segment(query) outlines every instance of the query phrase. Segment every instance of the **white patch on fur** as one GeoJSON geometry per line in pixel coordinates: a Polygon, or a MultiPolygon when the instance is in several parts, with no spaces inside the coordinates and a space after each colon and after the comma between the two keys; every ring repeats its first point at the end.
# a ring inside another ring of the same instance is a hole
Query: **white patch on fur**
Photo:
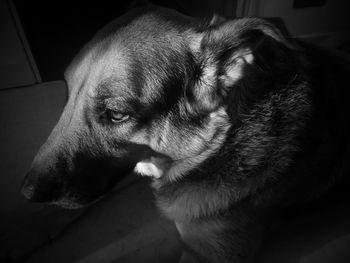
{"type": "MultiPolygon", "coordinates": [[[[173,161],[166,170],[166,172],[161,179],[167,181],[173,182],[179,179],[188,171],[196,167],[220,148],[226,137],[226,133],[230,126],[227,114],[224,108],[221,108],[210,114],[210,121],[205,129],[202,130],[202,133],[190,139],[183,137],[182,141],[179,145],[180,148],[175,151],[180,154],[179,159],[173,161]],[[223,131],[219,134],[216,134],[218,127],[223,131]],[[215,133],[216,135],[215,140],[213,137],[215,133]]],[[[153,187],[157,188],[163,182],[153,181],[153,187]]]]}
{"type": "Polygon", "coordinates": [[[252,64],[254,59],[254,56],[250,53],[246,54],[244,57],[245,61],[249,64],[252,64]]]}
{"type": "Polygon", "coordinates": [[[169,166],[169,164],[168,160],[164,157],[155,157],[153,156],[149,158],[151,159],[144,160],[137,163],[134,169],[135,172],[140,174],[144,176],[149,176],[158,179],[164,175],[164,174],[167,170],[169,166]]]}
{"type": "Polygon", "coordinates": [[[163,171],[153,163],[145,161],[142,161],[137,163],[134,169],[135,172],[144,176],[148,176],[153,177],[158,179],[159,178],[163,175],[163,171]]]}

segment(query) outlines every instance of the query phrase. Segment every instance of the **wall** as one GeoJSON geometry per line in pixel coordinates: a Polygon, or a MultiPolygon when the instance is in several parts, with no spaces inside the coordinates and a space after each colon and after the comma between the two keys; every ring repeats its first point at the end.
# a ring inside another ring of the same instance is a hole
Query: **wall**
{"type": "Polygon", "coordinates": [[[31,56],[30,51],[26,43],[25,37],[22,31],[14,9],[10,1],[0,0],[0,89],[12,87],[24,86],[34,84],[40,82],[40,77],[35,65],[35,63],[31,56]]]}
{"type": "Polygon", "coordinates": [[[350,9],[350,0],[328,0],[325,5],[318,7],[313,7],[297,9],[293,7],[293,0],[240,0],[238,6],[238,15],[240,16],[245,15],[267,17],[281,17],[285,23],[290,33],[296,37],[309,39],[316,42],[321,42],[321,44],[337,45],[350,39],[350,21],[349,17],[350,9]]]}
{"type": "Polygon", "coordinates": [[[288,29],[295,35],[322,34],[345,30],[349,30],[350,26],[349,13],[349,0],[328,0],[324,6],[298,9],[293,8],[293,0],[262,0],[261,3],[259,12],[261,16],[268,17],[275,16],[279,16],[283,17],[288,29]]]}

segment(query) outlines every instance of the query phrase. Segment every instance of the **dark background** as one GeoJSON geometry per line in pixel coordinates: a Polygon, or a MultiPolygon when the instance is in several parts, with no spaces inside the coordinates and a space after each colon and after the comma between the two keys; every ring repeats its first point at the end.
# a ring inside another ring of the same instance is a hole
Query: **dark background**
{"type": "MultiPolygon", "coordinates": [[[[14,0],[22,25],[41,75],[43,81],[62,79],[62,73],[79,49],[93,36],[96,31],[112,20],[134,7],[140,7],[150,2],[146,1],[87,1],[77,0],[73,1],[63,0],[44,1],[42,0],[32,1],[14,0]]],[[[322,0],[286,0],[277,2],[289,3],[290,9],[295,11],[294,23],[298,23],[298,17],[301,12],[310,11],[309,20],[303,21],[308,30],[307,34],[319,33],[322,26],[329,33],[350,28],[350,20],[344,21],[341,17],[346,17],[350,10],[348,0],[334,0],[330,1],[322,0]],[[323,9],[319,13],[316,8],[323,9]]],[[[152,0],[152,4],[173,8],[187,15],[203,17],[209,17],[214,13],[232,16],[237,5],[237,0],[202,1],[198,0],[180,1],[152,0]],[[230,6],[231,12],[226,11],[224,6],[230,6]]],[[[294,20],[290,13],[271,9],[270,13],[275,17],[281,16],[287,23],[294,20]]],[[[344,41],[342,48],[347,49],[348,42],[344,41]]],[[[275,1],[265,1],[269,6],[269,2],[273,5],[275,1]]]]}
{"type": "MultiPolygon", "coordinates": [[[[39,69],[43,81],[62,79],[64,70],[77,52],[94,34],[100,28],[133,7],[144,6],[149,1],[89,1],[77,0],[73,1],[63,0],[44,1],[40,0],[34,1],[14,0],[21,22],[35,60],[39,69]]],[[[347,18],[350,11],[348,0],[287,0],[277,1],[260,1],[268,7],[261,8],[262,4],[250,9],[260,9],[260,12],[253,10],[249,11],[255,15],[261,13],[265,16],[281,17],[286,23],[289,30],[298,37],[300,28],[304,27],[308,30],[299,35],[327,34],[350,29],[350,24],[347,18]],[[279,10],[272,7],[278,3],[285,3],[279,10]],[[298,28],[293,29],[292,25],[299,23],[298,28]],[[290,11],[285,8],[289,7],[290,11]]],[[[214,12],[226,16],[234,16],[238,0],[219,0],[215,1],[187,0],[168,1],[164,0],[152,0],[152,4],[173,8],[190,16],[210,17],[214,12]],[[226,7],[232,9],[227,11],[226,7]]],[[[348,49],[348,41],[342,40],[342,49],[348,49]]],[[[311,39],[317,42],[319,40],[311,39]]]]}
{"type": "Polygon", "coordinates": [[[98,29],[114,18],[121,15],[127,10],[128,1],[118,1],[118,5],[112,1],[108,2],[101,2],[98,5],[96,1],[64,1],[14,1],[30,46],[42,77],[43,81],[62,79],[63,77],[62,73],[72,58],[78,51],[93,35],[98,29]]]}
{"type": "MultiPolygon", "coordinates": [[[[64,0],[42,1],[44,0],[34,1],[14,0],[23,27],[43,81],[62,79],[63,75],[62,73],[69,63],[72,58],[85,43],[90,40],[96,31],[117,17],[123,14],[133,7],[141,7],[146,4],[146,1],[127,1],[123,0],[115,1],[88,1],[78,0],[72,1],[64,0]]],[[[211,16],[219,7],[221,1],[174,1],[154,0],[153,4],[175,9],[182,13],[194,16],[211,16]]]]}

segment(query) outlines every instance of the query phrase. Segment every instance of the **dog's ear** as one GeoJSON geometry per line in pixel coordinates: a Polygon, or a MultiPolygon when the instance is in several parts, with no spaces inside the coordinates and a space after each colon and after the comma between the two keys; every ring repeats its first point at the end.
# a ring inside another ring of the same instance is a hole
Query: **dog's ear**
{"type": "Polygon", "coordinates": [[[211,27],[204,33],[197,51],[197,59],[200,69],[199,79],[193,90],[193,94],[200,106],[210,111],[221,105],[229,100],[229,95],[243,89],[247,92],[257,96],[262,95],[267,89],[272,89],[277,86],[277,82],[287,81],[295,72],[297,65],[296,49],[273,25],[261,19],[250,18],[227,21],[216,26],[211,27]]]}

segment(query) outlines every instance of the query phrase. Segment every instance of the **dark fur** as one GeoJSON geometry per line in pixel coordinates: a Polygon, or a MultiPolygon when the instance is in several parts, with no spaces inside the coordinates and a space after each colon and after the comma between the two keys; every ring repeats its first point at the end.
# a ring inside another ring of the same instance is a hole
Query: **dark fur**
{"type": "Polygon", "coordinates": [[[215,18],[212,22],[190,18],[168,10],[158,9],[154,11],[148,10],[127,15],[107,26],[79,54],[66,73],[71,95],[62,118],[49,139],[33,162],[33,168],[24,185],[24,193],[30,199],[40,201],[52,201],[62,206],[73,208],[93,201],[111,188],[121,176],[127,174],[141,161],[149,160],[166,171],[163,177],[153,179],[152,184],[160,209],[175,222],[189,253],[184,254],[182,261],[221,262],[247,262],[253,258],[253,251],[258,248],[260,234],[267,218],[276,210],[291,204],[307,201],[323,193],[341,178],[348,155],[348,107],[350,75],[349,60],[346,56],[288,40],[272,25],[261,19],[241,19],[230,21],[215,18]],[[95,66],[99,58],[104,58],[99,66],[111,63],[105,54],[115,50],[116,43],[124,48],[122,57],[116,62],[125,60],[125,70],[123,64],[105,78],[98,76],[91,80],[90,65],[95,66]],[[125,124],[113,125],[110,121],[110,109],[126,112],[133,118],[125,124]],[[190,46],[200,35],[200,44],[190,46]],[[94,59],[88,60],[91,53],[94,59]],[[92,92],[88,97],[86,90],[92,92]]]}

